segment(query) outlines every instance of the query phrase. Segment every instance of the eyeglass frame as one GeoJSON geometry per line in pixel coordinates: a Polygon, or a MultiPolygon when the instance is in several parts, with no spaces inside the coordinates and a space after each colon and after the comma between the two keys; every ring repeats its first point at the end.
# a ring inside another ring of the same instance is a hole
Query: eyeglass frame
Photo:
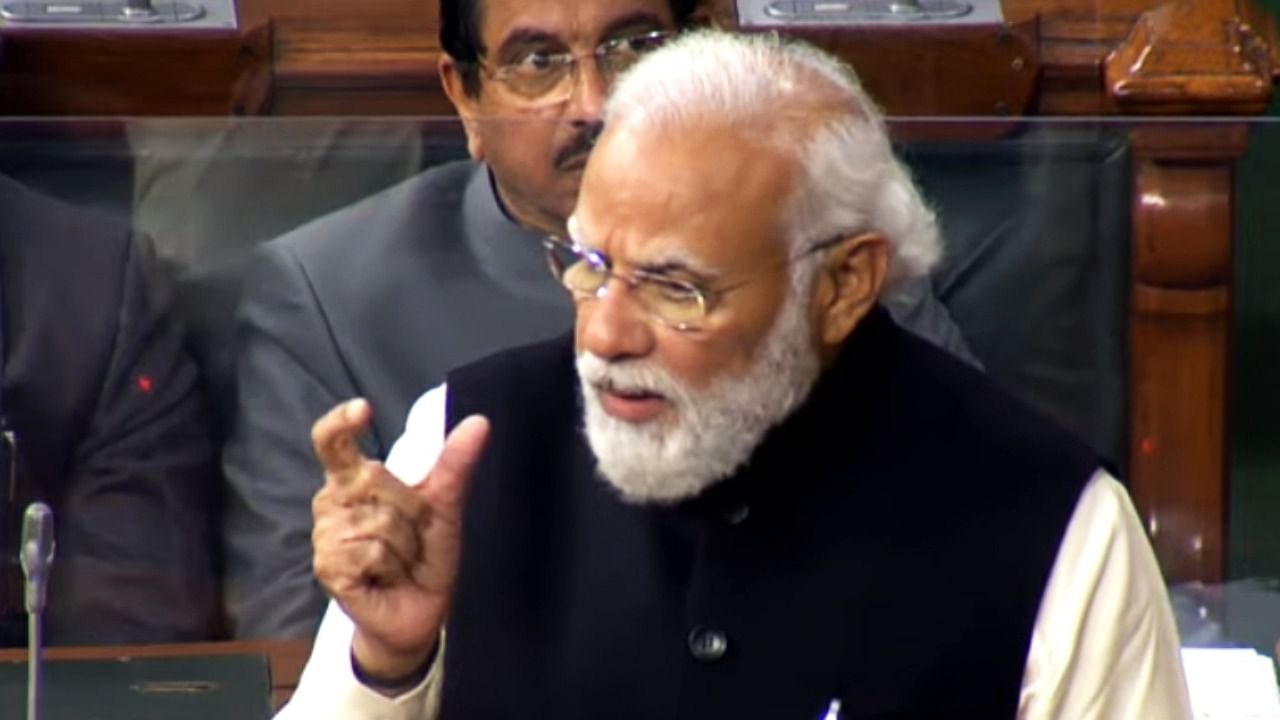
{"type": "MultiPolygon", "coordinates": [[[[643,270],[634,270],[628,273],[617,272],[613,267],[613,259],[600,251],[589,248],[571,239],[567,240],[554,235],[543,237],[549,268],[556,279],[571,295],[585,299],[603,299],[610,281],[616,277],[633,290],[643,282],[655,283],[689,292],[699,306],[701,318],[698,323],[674,323],[664,318],[641,301],[637,303],[652,317],[665,326],[681,332],[694,332],[703,329],[702,324],[725,295],[754,281],[758,276],[748,277],[720,288],[704,288],[693,282],[670,278],[643,270]],[[571,264],[557,270],[559,262],[554,253],[557,249],[568,252],[579,258],[579,262],[588,262],[601,269],[605,276],[597,289],[591,292],[578,291],[564,285],[564,278],[571,264]]],[[[784,259],[778,265],[789,265],[816,253],[831,249],[844,241],[862,235],[862,231],[845,231],[810,245],[784,259]]],[[[777,265],[759,269],[760,273],[777,265]]]]}
{"type": "MultiPolygon", "coordinates": [[[[659,29],[607,39],[599,43],[591,50],[583,52],[566,51],[546,54],[549,59],[563,59],[564,67],[568,68],[566,77],[571,77],[577,73],[582,58],[593,57],[597,72],[604,76],[603,62],[608,53],[606,48],[620,46],[621,43],[642,39],[656,39],[660,41],[646,53],[656,49],[678,35],[680,31],[659,29]]],[[[553,105],[562,102],[572,94],[572,85],[569,93],[565,97],[554,100],[544,100],[563,82],[563,78],[552,85],[549,89],[538,95],[527,95],[518,90],[511,84],[511,77],[519,61],[508,62],[493,68],[482,55],[471,62],[482,70],[488,79],[502,84],[523,100],[537,104],[553,105]]],[[[643,56],[645,51],[638,54],[643,56]]]]}

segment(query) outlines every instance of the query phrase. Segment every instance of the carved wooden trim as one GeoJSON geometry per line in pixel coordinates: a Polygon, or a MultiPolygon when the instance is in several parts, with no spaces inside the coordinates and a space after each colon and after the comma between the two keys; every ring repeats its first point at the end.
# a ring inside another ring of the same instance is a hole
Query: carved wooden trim
{"type": "Polygon", "coordinates": [[[274,74],[272,68],[273,40],[273,26],[269,21],[260,24],[244,33],[234,66],[233,81],[230,92],[230,113],[234,115],[259,115],[268,112],[273,92],[274,74]]]}
{"type": "Polygon", "coordinates": [[[1128,37],[1105,61],[1105,85],[1117,106],[1124,112],[1139,114],[1260,114],[1269,103],[1276,71],[1275,22],[1248,0],[1181,0],[1146,12],[1138,19],[1128,37]]]}
{"type": "Polygon", "coordinates": [[[1103,63],[1107,55],[1129,32],[1136,16],[1132,14],[1081,14],[1056,12],[1040,15],[1040,38],[1041,80],[1036,100],[1035,114],[1052,115],[1089,115],[1114,114],[1116,110],[1108,94],[1103,91],[1103,63]]]}

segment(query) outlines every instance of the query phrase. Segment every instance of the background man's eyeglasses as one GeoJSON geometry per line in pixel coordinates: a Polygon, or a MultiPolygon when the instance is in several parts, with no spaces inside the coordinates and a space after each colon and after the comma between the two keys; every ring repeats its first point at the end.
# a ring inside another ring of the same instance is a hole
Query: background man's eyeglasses
{"type": "Polygon", "coordinates": [[[568,100],[572,93],[581,58],[593,58],[604,84],[609,85],[624,71],[633,65],[645,54],[659,47],[674,35],[668,31],[660,30],[606,40],[589,53],[551,52],[532,50],[497,67],[491,67],[483,61],[479,63],[488,78],[504,85],[519,97],[539,105],[550,105],[568,100]]]}

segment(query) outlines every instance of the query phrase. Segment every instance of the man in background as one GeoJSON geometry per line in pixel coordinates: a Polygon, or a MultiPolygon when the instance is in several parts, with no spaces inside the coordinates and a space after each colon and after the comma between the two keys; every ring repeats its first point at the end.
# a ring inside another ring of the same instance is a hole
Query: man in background
{"type": "Polygon", "coordinates": [[[218,629],[218,589],[213,524],[217,495],[216,451],[194,365],[183,350],[181,332],[170,321],[165,299],[152,282],[145,248],[128,229],[105,218],[35,193],[0,175],[0,481],[0,550],[3,554],[0,606],[0,644],[21,645],[27,641],[21,575],[17,560],[23,511],[31,501],[44,501],[55,511],[56,547],[46,623],[48,641],[57,644],[135,644],[209,640],[218,629]]]}

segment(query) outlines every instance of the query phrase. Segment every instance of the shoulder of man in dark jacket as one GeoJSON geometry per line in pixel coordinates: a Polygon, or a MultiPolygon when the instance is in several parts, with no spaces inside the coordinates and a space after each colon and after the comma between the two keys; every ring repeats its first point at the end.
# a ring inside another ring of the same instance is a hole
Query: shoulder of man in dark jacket
{"type": "Polygon", "coordinates": [[[58,644],[170,642],[212,638],[218,625],[216,544],[213,537],[218,481],[215,446],[196,368],[184,349],[182,331],[169,317],[166,297],[153,276],[148,248],[121,223],[33,192],[0,177],[0,262],[3,266],[6,336],[3,410],[16,439],[20,485],[17,507],[5,508],[9,518],[18,517],[27,501],[40,498],[55,508],[58,547],[50,590],[49,637],[58,644]]]}

